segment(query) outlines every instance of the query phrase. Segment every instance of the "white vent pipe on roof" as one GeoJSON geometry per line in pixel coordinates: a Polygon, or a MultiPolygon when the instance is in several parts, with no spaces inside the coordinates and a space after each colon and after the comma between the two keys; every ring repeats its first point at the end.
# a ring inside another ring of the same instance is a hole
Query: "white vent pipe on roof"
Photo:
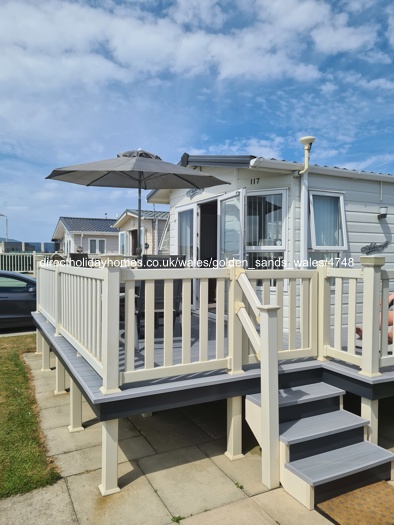
{"type": "Polygon", "coordinates": [[[300,141],[304,148],[304,167],[300,172],[299,170],[301,188],[300,189],[301,196],[300,200],[301,210],[301,221],[300,244],[300,260],[304,261],[308,259],[308,240],[309,216],[308,193],[309,181],[308,172],[309,168],[310,152],[315,139],[313,136],[301,137],[300,141]]]}

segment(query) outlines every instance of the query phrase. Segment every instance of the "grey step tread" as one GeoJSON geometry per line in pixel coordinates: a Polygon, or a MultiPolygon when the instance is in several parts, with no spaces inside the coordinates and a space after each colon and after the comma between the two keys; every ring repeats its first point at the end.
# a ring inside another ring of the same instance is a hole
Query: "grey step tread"
{"type": "Polygon", "coordinates": [[[394,454],[380,447],[369,442],[364,441],[359,443],[292,462],[285,464],[286,468],[312,486],[317,486],[332,481],[385,464],[394,460],[394,454]]]}
{"type": "MultiPolygon", "coordinates": [[[[346,394],[344,390],[330,385],[323,382],[308,384],[279,390],[279,408],[283,407],[295,405],[328,398],[346,394]]],[[[261,407],[261,396],[260,392],[255,394],[247,395],[245,398],[261,407]]]]}
{"type": "Polygon", "coordinates": [[[363,427],[369,423],[369,421],[347,411],[343,410],[336,410],[336,411],[285,422],[280,424],[280,440],[288,445],[294,444],[320,438],[353,429],[363,427]]]}

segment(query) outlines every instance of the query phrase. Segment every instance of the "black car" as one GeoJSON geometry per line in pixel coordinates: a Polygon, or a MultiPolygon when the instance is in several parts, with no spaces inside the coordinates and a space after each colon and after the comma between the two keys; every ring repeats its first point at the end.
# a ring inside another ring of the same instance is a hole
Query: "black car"
{"type": "Polygon", "coordinates": [[[29,276],[13,272],[0,271],[0,329],[5,329],[19,327],[33,327],[34,323],[31,314],[31,312],[36,310],[36,283],[35,279],[29,276]]]}

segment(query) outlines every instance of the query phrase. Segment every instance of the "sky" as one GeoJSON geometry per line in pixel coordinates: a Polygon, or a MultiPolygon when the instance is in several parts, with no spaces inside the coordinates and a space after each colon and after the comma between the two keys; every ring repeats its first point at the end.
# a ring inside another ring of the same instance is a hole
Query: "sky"
{"type": "MultiPolygon", "coordinates": [[[[159,155],[163,160],[178,163],[183,153],[209,155],[251,155],[302,162],[304,157],[299,138],[308,134],[317,137],[311,155],[311,163],[382,173],[394,173],[394,5],[388,0],[52,0],[0,0],[0,213],[7,216],[9,237],[23,241],[50,241],[60,216],[116,218],[127,208],[137,208],[137,191],[112,188],[91,188],[45,179],[54,168],[115,157],[119,152],[141,148],[159,155]]],[[[0,236],[5,236],[5,220],[0,215],[0,236]]]]}

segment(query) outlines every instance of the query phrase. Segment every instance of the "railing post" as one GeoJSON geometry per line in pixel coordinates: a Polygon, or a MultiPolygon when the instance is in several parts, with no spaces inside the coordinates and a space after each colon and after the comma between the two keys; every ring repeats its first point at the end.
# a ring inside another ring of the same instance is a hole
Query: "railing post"
{"type": "Polygon", "coordinates": [[[54,301],[55,305],[55,336],[60,336],[61,316],[62,318],[61,305],[62,301],[61,290],[61,265],[55,267],[55,297],[54,301]]]}
{"type": "Polygon", "coordinates": [[[280,306],[262,305],[260,313],[261,364],[261,434],[262,456],[262,483],[269,489],[279,487],[280,483],[279,419],[278,348],[277,317],[280,306]]]}
{"type": "Polygon", "coordinates": [[[318,333],[317,340],[318,348],[317,350],[318,360],[323,361],[326,359],[326,354],[325,349],[330,343],[330,331],[331,287],[329,278],[327,278],[327,272],[328,266],[326,264],[318,267],[318,302],[317,306],[318,310],[318,333]]]}
{"type": "MultiPolygon", "coordinates": [[[[379,337],[380,327],[380,319],[381,315],[380,310],[381,284],[381,269],[385,262],[385,257],[381,256],[361,256],[360,261],[363,267],[363,280],[364,284],[363,291],[363,327],[362,350],[362,367],[360,374],[365,375],[370,377],[380,375],[379,369],[380,353],[380,341],[379,337]]],[[[383,333],[387,333],[384,329],[383,333]]]]}
{"type": "Polygon", "coordinates": [[[102,299],[102,354],[103,376],[103,385],[100,389],[103,394],[113,393],[120,391],[119,386],[120,379],[119,364],[119,307],[120,297],[119,293],[120,287],[120,273],[118,268],[114,267],[106,267],[106,275],[103,282],[102,299]]]}
{"type": "Polygon", "coordinates": [[[239,274],[245,271],[241,268],[233,266],[229,268],[229,274],[230,282],[229,286],[228,307],[228,353],[231,358],[231,369],[230,374],[243,373],[243,368],[242,363],[243,359],[242,344],[242,324],[238,317],[237,313],[242,301],[242,291],[237,281],[239,274]]]}

